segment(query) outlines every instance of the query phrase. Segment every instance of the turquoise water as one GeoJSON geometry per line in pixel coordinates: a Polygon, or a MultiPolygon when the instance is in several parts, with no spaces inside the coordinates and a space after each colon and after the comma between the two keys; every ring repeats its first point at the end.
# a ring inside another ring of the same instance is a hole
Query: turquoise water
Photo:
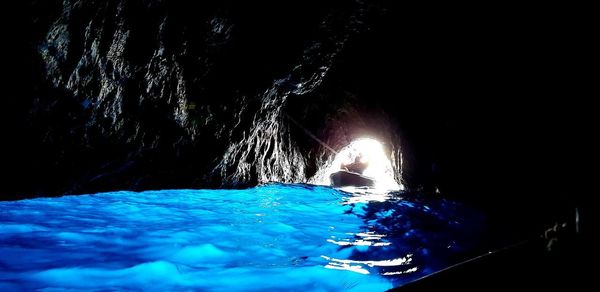
{"type": "Polygon", "coordinates": [[[382,291],[402,284],[452,264],[467,255],[477,239],[480,219],[477,212],[447,201],[416,202],[394,198],[384,194],[370,194],[366,189],[348,193],[326,187],[272,184],[245,190],[170,190],[138,192],[116,192],[54,198],[44,198],[0,203],[0,291],[45,289],[50,290],[200,290],[223,291],[241,290],[382,291]]]}

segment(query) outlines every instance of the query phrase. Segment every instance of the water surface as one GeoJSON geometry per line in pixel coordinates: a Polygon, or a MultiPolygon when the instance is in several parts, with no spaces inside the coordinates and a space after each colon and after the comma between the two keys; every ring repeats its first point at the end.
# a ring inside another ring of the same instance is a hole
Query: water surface
{"type": "Polygon", "coordinates": [[[70,289],[79,290],[201,290],[227,291],[236,290],[384,291],[450,265],[467,256],[473,249],[481,228],[481,217],[478,212],[448,201],[411,201],[384,194],[370,194],[364,189],[353,194],[326,187],[271,184],[245,190],[170,190],[138,192],[116,192],[87,195],[0,202],[0,290],[70,289]]]}

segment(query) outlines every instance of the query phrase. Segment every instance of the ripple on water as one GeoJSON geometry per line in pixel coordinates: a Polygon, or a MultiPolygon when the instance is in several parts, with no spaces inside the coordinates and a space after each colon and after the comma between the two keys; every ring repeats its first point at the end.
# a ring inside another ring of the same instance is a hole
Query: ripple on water
{"type": "Polygon", "coordinates": [[[172,190],[140,192],[119,192],[6,202],[0,202],[0,290],[72,289],[197,290],[320,290],[383,291],[452,263],[436,260],[440,254],[452,252],[446,249],[448,242],[459,245],[463,235],[455,226],[449,234],[442,232],[449,222],[460,222],[470,214],[451,204],[422,204],[394,199],[388,194],[347,193],[324,187],[273,184],[246,190],[172,190]],[[449,205],[452,209],[450,215],[444,214],[449,205]]]}

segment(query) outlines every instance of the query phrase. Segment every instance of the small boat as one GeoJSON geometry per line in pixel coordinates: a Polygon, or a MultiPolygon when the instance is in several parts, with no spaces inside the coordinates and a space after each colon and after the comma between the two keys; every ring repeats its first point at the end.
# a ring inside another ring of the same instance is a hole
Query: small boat
{"type": "Polygon", "coordinates": [[[372,187],[375,185],[375,180],[371,178],[367,177],[355,172],[346,171],[341,169],[340,171],[330,174],[331,184],[333,187],[337,187],[352,186],[361,187],[365,186],[372,187]]]}

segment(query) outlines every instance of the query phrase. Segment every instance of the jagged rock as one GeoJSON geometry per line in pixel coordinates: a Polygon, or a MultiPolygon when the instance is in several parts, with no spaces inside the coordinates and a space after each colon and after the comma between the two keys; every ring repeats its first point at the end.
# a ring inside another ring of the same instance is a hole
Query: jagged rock
{"type": "MultiPolygon", "coordinates": [[[[323,150],[323,146],[309,138],[299,126],[337,147],[341,147],[359,134],[350,129],[344,130],[342,142],[326,137],[348,119],[356,119],[345,111],[360,112],[361,103],[354,105],[346,101],[353,96],[345,93],[333,99],[322,90],[329,87],[327,79],[348,42],[368,29],[369,19],[383,13],[382,8],[357,1],[324,5],[311,0],[293,9],[274,3],[250,5],[227,3],[220,5],[203,4],[199,7],[191,4],[165,1],[63,1],[43,4],[54,7],[57,13],[35,28],[37,37],[32,56],[44,70],[34,71],[38,85],[30,126],[40,129],[31,140],[47,150],[43,151],[43,161],[28,161],[37,168],[36,176],[42,179],[31,191],[43,194],[77,193],[113,189],[139,189],[165,187],[241,186],[272,181],[289,182],[308,182],[320,165],[332,158],[332,153],[323,150]],[[314,115],[333,117],[332,123],[312,124],[314,115]],[[57,116],[74,117],[71,121],[57,121],[57,116]],[[276,15],[266,11],[267,7],[280,12],[276,15]],[[53,178],[42,178],[50,171],[53,178]],[[290,123],[292,117],[300,123],[290,123]]],[[[42,17],[33,9],[33,18],[42,17]]],[[[361,119],[369,119],[368,115],[359,114],[361,119]]],[[[399,149],[395,140],[389,143],[399,149]]],[[[34,1],[32,7],[43,5],[34,1]]]]}
{"type": "Polygon", "coordinates": [[[536,22],[518,15],[508,25],[505,11],[471,14],[463,7],[431,7],[397,6],[390,1],[288,1],[200,3],[196,1],[88,0],[41,1],[29,0],[17,9],[5,9],[16,16],[5,38],[10,53],[3,68],[8,74],[0,115],[4,146],[3,165],[12,171],[3,180],[3,198],[130,189],[246,186],[275,180],[283,182],[307,182],[334,157],[328,147],[339,150],[357,138],[366,136],[381,140],[393,164],[396,179],[410,190],[475,198],[485,195],[505,196],[506,185],[542,199],[547,192],[560,192],[551,186],[538,189],[549,176],[560,182],[566,173],[551,169],[576,169],[571,166],[554,167],[556,153],[579,153],[567,150],[575,139],[575,125],[590,124],[555,120],[576,108],[549,102],[554,97],[583,96],[578,81],[589,79],[569,64],[585,64],[578,39],[588,39],[578,25],[571,30],[553,27],[532,30],[532,23],[552,23],[543,18],[536,22]]]}

